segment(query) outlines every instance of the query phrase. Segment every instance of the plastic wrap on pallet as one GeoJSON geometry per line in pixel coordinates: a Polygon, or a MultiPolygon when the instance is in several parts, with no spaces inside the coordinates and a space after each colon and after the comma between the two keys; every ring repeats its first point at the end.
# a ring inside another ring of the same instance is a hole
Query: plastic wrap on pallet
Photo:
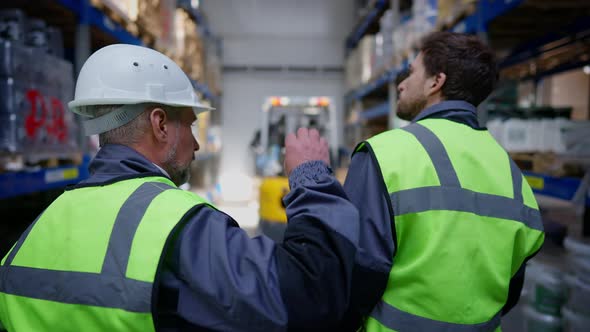
{"type": "Polygon", "coordinates": [[[53,55],[59,58],[64,58],[64,51],[63,36],[61,30],[55,27],[49,26],[47,29],[47,36],[48,42],[47,49],[48,53],[53,55]]]}
{"type": "Polygon", "coordinates": [[[371,71],[372,75],[376,74],[383,69],[385,65],[384,46],[384,38],[382,33],[377,33],[375,36],[375,40],[374,45],[372,66],[371,71]]]}
{"type": "Polygon", "coordinates": [[[412,27],[413,29],[413,20],[410,14],[405,13],[401,15],[400,24],[394,29],[392,34],[393,42],[393,59],[395,67],[400,67],[405,57],[409,47],[409,43],[407,42],[410,38],[411,32],[412,27]]]}
{"type": "Polygon", "coordinates": [[[359,62],[361,83],[365,83],[369,82],[373,75],[373,65],[375,57],[375,36],[371,35],[365,35],[360,41],[358,46],[359,54],[358,60],[359,62]]]}
{"type": "Polygon", "coordinates": [[[21,103],[22,103],[25,87],[23,86],[16,86],[16,83],[23,83],[21,82],[16,82],[11,78],[4,77],[0,79],[0,153],[16,153],[21,151],[22,131],[24,118],[18,110],[21,103]]]}
{"type": "Polygon", "coordinates": [[[590,155],[590,138],[587,134],[590,130],[590,121],[574,121],[564,118],[549,118],[525,119],[511,118],[507,120],[499,119],[493,119],[487,122],[487,126],[490,132],[498,142],[511,152],[551,152],[563,154],[580,155],[590,155]]]}
{"type": "Polygon", "coordinates": [[[43,20],[28,18],[26,25],[27,27],[25,37],[25,44],[29,46],[41,49],[46,52],[48,49],[48,43],[47,28],[46,24],[43,20]]]}
{"type": "Polygon", "coordinates": [[[66,108],[66,103],[73,98],[74,82],[73,67],[71,63],[46,53],[42,49],[19,45],[13,43],[10,48],[5,47],[0,55],[0,61],[3,65],[3,72],[13,74],[0,76],[0,148],[0,153],[15,153],[23,155],[25,159],[32,161],[70,154],[78,150],[78,133],[79,129],[73,115],[66,108]],[[22,57],[23,62],[29,64],[23,69],[15,70],[15,56],[22,57]]]}
{"type": "Polygon", "coordinates": [[[349,91],[358,87],[361,85],[361,80],[359,60],[359,52],[357,48],[351,50],[346,60],[345,67],[345,84],[347,91],[349,91]]]}
{"type": "Polygon", "coordinates": [[[16,41],[20,41],[24,40],[25,30],[25,26],[26,17],[23,11],[16,9],[6,9],[0,11],[0,38],[7,40],[16,41]]]}
{"type": "Polygon", "coordinates": [[[25,77],[31,74],[31,71],[27,68],[35,64],[27,62],[30,61],[32,49],[23,47],[23,45],[12,41],[0,39],[0,76],[4,77],[11,76],[25,77]]]}
{"type": "Polygon", "coordinates": [[[383,61],[382,68],[376,68],[379,70],[390,67],[392,63],[391,64],[394,49],[393,42],[393,14],[391,10],[387,10],[384,14],[380,20],[380,33],[382,36],[382,53],[383,61]]]}

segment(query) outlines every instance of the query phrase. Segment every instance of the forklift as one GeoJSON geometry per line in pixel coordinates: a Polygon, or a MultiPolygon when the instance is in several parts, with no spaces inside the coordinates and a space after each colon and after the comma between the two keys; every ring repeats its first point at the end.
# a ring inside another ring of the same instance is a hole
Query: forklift
{"type": "Polygon", "coordinates": [[[285,137],[290,133],[294,133],[300,127],[314,128],[318,130],[321,136],[326,137],[330,146],[331,157],[335,156],[335,150],[336,118],[333,112],[331,99],[327,97],[270,97],[265,101],[261,114],[261,127],[251,144],[255,155],[256,175],[261,178],[259,192],[259,232],[268,236],[277,242],[282,242],[287,220],[283,198],[289,191],[288,178],[284,172],[284,145],[285,137]]]}

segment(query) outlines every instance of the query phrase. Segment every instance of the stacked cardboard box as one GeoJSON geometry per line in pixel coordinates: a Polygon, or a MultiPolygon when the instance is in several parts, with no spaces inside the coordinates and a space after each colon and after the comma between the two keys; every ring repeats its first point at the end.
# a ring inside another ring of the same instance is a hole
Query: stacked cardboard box
{"type": "Polygon", "coordinates": [[[160,0],[140,0],[138,4],[138,13],[137,22],[141,31],[139,32],[142,34],[147,34],[153,41],[158,40],[161,36],[161,20],[159,7],[160,3],[160,0]]]}
{"type": "Polygon", "coordinates": [[[175,25],[177,34],[176,45],[177,51],[175,55],[175,59],[190,78],[202,82],[204,81],[204,62],[202,40],[198,29],[195,23],[186,11],[177,8],[175,25]]]}
{"type": "Polygon", "coordinates": [[[121,18],[127,21],[132,22],[136,21],[138,16],[138,0],[91,0],[91,5],[100,9],[104,11],[108,10],[113,12],[121,18]]]}

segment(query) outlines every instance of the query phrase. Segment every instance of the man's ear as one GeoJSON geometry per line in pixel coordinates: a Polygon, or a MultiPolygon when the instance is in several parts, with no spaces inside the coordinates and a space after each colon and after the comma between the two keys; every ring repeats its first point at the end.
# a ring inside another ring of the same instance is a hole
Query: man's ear
{"type": "Polygon", "coordinates": [[[168,133],[169,127],[169,120],[167,114],[163,109],[159,108],[154,108],[150,113],[149,117],[152,133],[155,139],[160,142],[166,142],[168,138],[169,132],[168,133]]]}
{"type": "Polygon", "coordinates": [[[438,93],[442,93],[442,89],[446,81],[446,74],[441,72],[433,76],[430,82],[429,89],[429,95],[433,95],[438,93]]]}

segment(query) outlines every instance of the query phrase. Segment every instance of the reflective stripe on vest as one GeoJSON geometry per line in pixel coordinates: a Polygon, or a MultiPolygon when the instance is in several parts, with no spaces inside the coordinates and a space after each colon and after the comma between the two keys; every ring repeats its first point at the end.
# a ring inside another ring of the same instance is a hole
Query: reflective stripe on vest
{"type": "Polygon", "coordinates": [[[155,329],[153,313],[153,284],[169,237],[186,214],[203,204],[211,206],[209,202],[192,193],[180,190],[168,179],[156,176],[123,180],[100,187],[86,187],[64,192],[23,235],[1,263],[0,272],[0,319],[7,329],[19,331],[79,331],[98,332],[106,330],[151,331],[155,329]]]}
{"type": "Polygon", "coordinates": [[[395,216],[400,215],[435,210],[444,210],[468,212],[482,216],[506,219],[521,222],[533,229],[543,230],[542,219],[539,211],[523,204],[522,189],[522,180],[518,166],[509,157],[513,189],[513,198],[476,192],[461,187],[456,172],[442,143],[438,137],[427,128],[416,123],[401,129],[413,134],[424,148],[431,159],[441,185],[437,187],[423,187],[399,191],[390,195],[395,216]]]}
{"type": "Polygon", "coordinates": [[[522,178],[517,165],[510,159],[510,173],[512,177],[513,198],[476,192],[462,188],[450,158],[439,138],[432,132],[422,125],[416,123],[401,129],[413,134],[425,149],[433,164],[440,182],[440,187],[424,187],[399,191],[390,195],[393,210],[395,215],[400,215],[435,210],[442,210],[470,212],[480,216],[507,219],[521,222],[533,229],[544,230],[540,212],[523,204],[522,195],[522,178]]]}
{"type": "Polygon", "coordinates": [[[500,313],[496,314],[492,319],[486,322],[477,324],[459,324],[433,320],[408,313],[400,310],[392,306],[381,300],[374,309],[371,316],[387,327],[396,331],[411,332],[437,331],[462,332],[480,332],[493,331],[500,326],[501,318],[500,313]]]}
{"type": "MultiPolygon", "coordinates": [[[[147,208],[155,197],[166,190],[178,190],[178,189],[160,182],[147,182],[138,187],[125,202],[117,215],[109,242],[101,273],[90,273],[70,271],[61,271],[15,266],[10,265],[14,257],[24,241],[28,232],[19,241],[0,268],[0,292],[20,296],[64,303],[123,309],[127,311],[149,313],[151,309],[151,297],[152,283],[126,278],[125,273],[134,236],[147,208]]],[[[32,224],[28,231],[34,226],[32,224]]]]}
{"type": "MultiPolygon", "coordinates": [[[[522,176],[516,164],[509,158],[513,189],[513,198],[497,195],[478,192],[462,188],[456,172],[449,156],[440,139],[428,128],[417,122],[402,129],[415,137],[426,152],[431,161],[441,186],[426,186],[395,191],[389,194],[394,214],[396,216],[436,210],[467,212],[480,216],[511,220],[522,223],[532,229],[542,231],[543,227],[540,212],[536,209],[527,206],[523,203],[522,186],[522,176]]],[[[401,310],[389,304],[382,299],[373,310],[370,316],[387,328],[397,331],[462,331],[467,332],[492,331],[500,326],[500,316],[499,312],[488,321],[474,324],[451,323],[418,316],[401,310]]]]}

